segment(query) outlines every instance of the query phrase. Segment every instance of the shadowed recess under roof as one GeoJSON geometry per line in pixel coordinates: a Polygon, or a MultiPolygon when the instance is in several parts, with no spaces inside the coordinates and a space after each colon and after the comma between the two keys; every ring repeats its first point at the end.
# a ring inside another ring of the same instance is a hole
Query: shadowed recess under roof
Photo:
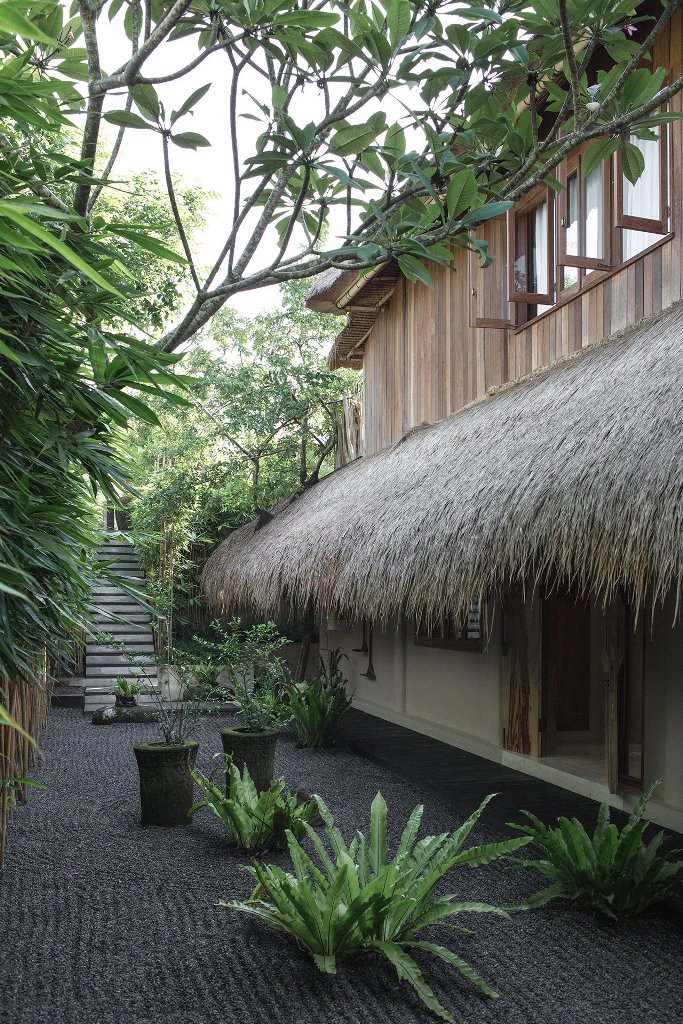
{"type": "Polygon", "coordinates": [[[320,609],[335,608],[343,615],[387,622],[402,614],[430,619],[447,610],[464,612],[469,604],[510,584],[554,575],[606,599],[621,585],[638,603],[647,591],[657,600],[673,586],[679,591],[683,566],[683,303],[677,305],[561,362],[507,386],[434,425],[413,432],[389,450],[352,463],[274,509],[274,519],[256,533],[252,523],[236,531],[209,557],[202,580],[208,601],[226,610],[242,607],[262,615],[274,613],[283,602],[302,607],[310,597],[320,609]]]}

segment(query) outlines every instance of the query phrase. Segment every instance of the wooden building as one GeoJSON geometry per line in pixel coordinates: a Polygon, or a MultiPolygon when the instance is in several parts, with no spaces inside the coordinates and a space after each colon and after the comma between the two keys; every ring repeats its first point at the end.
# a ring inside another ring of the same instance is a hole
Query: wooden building
{"type": "MultiPolygon", "coordinates": [[[[683,185],[683,125],[677,121],[661,128],[658,141],[639,141],[646,169],[635,186],[626,181],[614,156],[586,174],[579,151],[560,167],[561,194],[540,186],[506,215],[481,229],[494,263],[485,269],[466,250],[457,250],[452,269],[434,268],[434,287],[407,282],[391,262],[366,277],[334,270],[320,278],[308,296],[311,308],[348,316],[330,355],[330,366],[364,369],[364,455],[278,508],[262,530],[250,525],[232,535],[209,560],[205,588],[215,603],[271,613],[284,600],[301,605],[312,599],[322,613],[322,646],[341,647],[350,657],[350,680],[357,707],[613,805],[628,808],[651,780],[665,779],[650,807],[653,819],[683,832],[683,628],[679,609],[683,576],[683,185]]],[[[683,74],[683,11],[679,8],[652,56],[674,78],[683,74]]],[[[681,110],[680,92],[670,106],[681,110]]]]}

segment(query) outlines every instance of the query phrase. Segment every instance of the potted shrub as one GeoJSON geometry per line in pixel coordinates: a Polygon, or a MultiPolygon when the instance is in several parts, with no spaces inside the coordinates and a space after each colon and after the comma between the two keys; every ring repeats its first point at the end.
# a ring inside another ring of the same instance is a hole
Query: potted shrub
{"type": "Polygon", "coordinates": [[[226,627],[217,622],[211,624],[217,640],[202,643],[212,662],[227,670],[229,699],[237,708],[239,726],[222,730],[221,737],[224,753],[230,754],[240,773],[246,765],[257,791],[269,789],[273,778],[275,754],[279,728],[288,718],[288,710],[281,696],[285,687],[286,671],[285,663],[278,653],[287,642],[272,621],[244,628],[237,617],[226,627]]]}
{"type": "Polygon", "coordinates": [[[136,682],[131,681],[122,676],[118,676],[116,680],[116,686],[114,691],[115,697],[115,707],[134,707],[137,703],[137,697],[140,693],[140,685],[136,682]]]}
{"type": "Polygon", "coordinates": [[[189,814],[193,801],[193,783],[190,772],[194,767],[199,743],[192,738],[197,722],[204,714],[197,701],[183,701],[183,685],[186,680],[182,680],[180,699],[164,701],[156,686],[150,685],[146,691],[153,699],[157,712],[157,721],[161,735],[159,739],[136,744],[134,750],[140,776],[141,824],[171,827],[190,824],[189,814]]]}

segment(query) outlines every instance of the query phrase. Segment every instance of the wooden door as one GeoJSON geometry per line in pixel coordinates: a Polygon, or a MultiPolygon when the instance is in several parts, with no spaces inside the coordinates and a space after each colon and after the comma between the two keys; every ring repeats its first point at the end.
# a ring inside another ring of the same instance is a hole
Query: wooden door
{"type": "Polygon", "coordinates": [[[540,735],[539,731],[541,698],[542,670],[542,603],[538,592],[525,593],[521,587],[510,588],[503,605],[504,617],[502,673],[502,703],[503,745],[506,750],[536,756],[540,755],[540,735]]]}
{"type": "Polygon", "coordinates": [[[604,624],[604,638],[602,660],[605,688],[605,727],[607,784],[610,792],[617,792],[619,780],[619,693],[624,684],[625,660],[626,610],[623,599],[617,593],[606,609],[604,624]]]}

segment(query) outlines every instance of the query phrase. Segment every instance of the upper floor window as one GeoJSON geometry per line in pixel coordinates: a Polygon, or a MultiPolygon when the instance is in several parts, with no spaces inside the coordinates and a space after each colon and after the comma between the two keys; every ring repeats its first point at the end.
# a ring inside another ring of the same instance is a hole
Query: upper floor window
{"type": "Polygon", "coordinates": [[[546,307],[554,302],[554,246],[552,241],[554,232],[554,204],[551,189],[545,189],[540,195],[536,195],[526,203],[515,209],[509,219],[508,251],[513,257],[509,260],[510,276],[510,286],[509,297],[511,301],[546,307]]]}
{"type": "Polygon", "coordinates": [[[664,125],[629,134],[627,151],[622,158],[610,158],[592,167],[584,153],[573,154],[557,171],[561,189],[557,196],[550,188],[538,189],[508,213],[508,247],[509,301],[516,305],[516,321],[521,325],[547,309],[566,293],[580,289],[591,275],[613,269],[650,247],[669,231],[667,135],[664,125]],[[639,169],[640,173],[634,184],[624,172],[626,159],[630,177],[639,169]]]}
{"type": "Polygon", "coordinates": [[[616,222],[621,231],[622,260],[628,260],[656,242],[660,236],[669,231],[668,188],[668,167],[666,143],[666,134],[661,126],[656,126],[647,133],[652,137],[639,138],[633,134],[629,134],[630,158],[642,164],[642,172],[634,184],[625,175],[621,158],[617,162],[617,173],[616,222]]]}

